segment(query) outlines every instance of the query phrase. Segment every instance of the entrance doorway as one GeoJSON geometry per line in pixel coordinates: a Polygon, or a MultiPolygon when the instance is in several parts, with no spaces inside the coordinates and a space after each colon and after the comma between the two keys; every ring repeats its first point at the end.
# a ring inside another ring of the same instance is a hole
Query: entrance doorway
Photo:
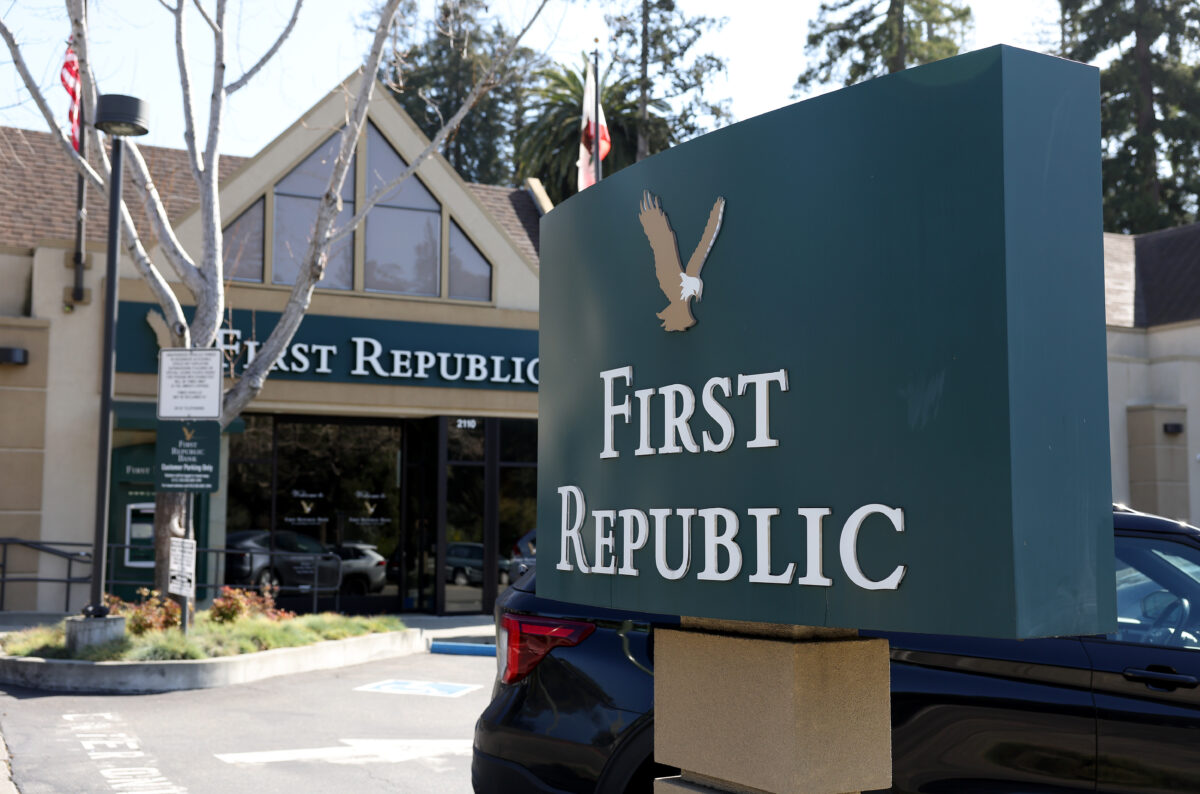
{"type": "Polygon", "coordinates": [[[467,613],[490,612],[497,594],[515,574],[508,561],[516,541],[534,525],[536,506],[536,421],[452,416],[394,420],[248,415],[245,433],[231,438],[227,532],[231,539],[244,530],[269,530],[273,548],[288,546],[297,535],[313,540],[340,556],[342,577],[341,610],[348,612],[404,612],[467,613]]]}

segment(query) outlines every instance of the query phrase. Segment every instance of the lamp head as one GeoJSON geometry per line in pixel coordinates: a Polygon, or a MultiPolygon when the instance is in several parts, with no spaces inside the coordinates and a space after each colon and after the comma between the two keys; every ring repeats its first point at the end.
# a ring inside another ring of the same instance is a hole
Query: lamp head
{"type": "Polygon", "coordinates": [[[98,101],[94,126],[109,135],[118,136],[140,136],[148,133],[148,105],[136,97],[114,94],[100,95],[98,101]]]}

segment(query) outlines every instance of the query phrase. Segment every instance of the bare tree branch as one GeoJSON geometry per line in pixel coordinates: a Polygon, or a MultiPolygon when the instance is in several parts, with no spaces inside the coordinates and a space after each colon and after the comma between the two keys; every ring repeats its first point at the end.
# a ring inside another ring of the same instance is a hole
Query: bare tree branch
{"type": "Polygon", "coordinates": [[[285,309],[255,359],[225,395],[221,420],[222,426],[227,426],[261,390],[269,371],[293,337],[310,304],[314,287],[323,275],[332,242],[329,235],[340,203],[340,194],[349,166],[352,152],[361,132],[386,41],[401,0],[389,0],[381,13],[371,49],[363,66],[352,116],[343,130],[338,155],[333,165],[327,189],[320,203],[312,236],[285,309]]]}
{"type": "Polygon", "coordinates": [[[224,25],[220,26],[213,20],[204,9],[200,0],[194,0],[194,4],[203,18],[215,34],[221,34],[224,25]]]}
{"type": "Polygon", "coordinates": [[[240,77],[226,87],[226,95],[231,95],[246,85],[249,80],[273,57],[293,30],[299,15],[303,0],[296,0],[292,14],[287,25],[271,47],[255,64],[240,77]]]}
{"type": "Polygon", "coordinates": [[[202,166],[195,134],[195,119],[190,70],[187,60],[184,15],[185,8],[184,0],[178,0],[178,5],[174,8],[175,24],[176,56],[180,77],[185,127],[184,136],[190,162],[195,178],[199,183],[202,166]]]}
{"type": "Polygon", "coordinates": [[[470,110],[484,93],[493,87],[496,74],[505,67],[521,41],[550,0],[541,0],[528,22],[513,38],[499,59],[493,62],[487,71],[477,82],[461,105],[448,122],[444,123],[426,147],[398,176],[377,190],[358,207],[354,216],[342,226],[332,231],[330,235],[330,244],[335,243],[350,234],[365,218],[368,212],[374,207],[390,192],[413,174],[426,159],[441,148],[447,137],[455,131],[470,110]]]}
{"type": "Polygon", "coordinates": [[[203,293],[203,282],[195,263],[182,246],[172,227],[163,202],[139,147],[131,141],[126,141],[126,150],[133,166],[132,179],[142,195],[147,214],[160,244],[169,261],[180,278],[197,299],[203,293]]]}

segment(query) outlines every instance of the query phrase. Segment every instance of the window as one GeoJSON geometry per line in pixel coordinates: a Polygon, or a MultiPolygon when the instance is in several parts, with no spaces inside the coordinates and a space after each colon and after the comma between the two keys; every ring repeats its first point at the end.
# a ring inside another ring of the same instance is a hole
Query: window
{"type": "MultiPolygon", "coordinates": [[[[417,175],[411,175],[373,206],[359,226],[332,246],[319,288],[416,297],[490,302],[493,294],[493,266],[417,175]]],[[[228,280],[294,286],[311,240],[315,219],[342,139],[339,129],[224,228],[224,261],[228,280]]],[[[368,122],[354,153],[341,192],[342,206],[334,220],[335,228],[345,227],[365,200],[406,172],[409,166],[374,123],[368,122]]]]}
{"type": "Polygon", "coordinates": [[[223,252],[223,266],[226,279],[261,283],[263,279],[264,245],[264,198],[259,198],[230,224],[224,229],[223,252]]]}
{"type": "Polygon", "coordinates": [[[1116,579],[1118,630],[1109,639],[1151,645],[1200,649],[1200,579],[1196,576],[1200,570],[1200,552],[1190,547],[1168,540],[1153,538],[1137,538],[1118,536],[1116,543],[1116,579]]]}
{"type": "MultiPolygon", "coordinates": [[[[321,197],[325,191],[341,141],[341,133],[336,133],[275,185],[272,283],[290,285],[295,283],[301,262],[308,247],[321,197]]],[[[349,234],[334,245],[329,254],[324,277],[317,283],[318,287],[349,290],[353,288],[353,234],[349,234]]],[[[341,194],[343,205],[335,220],[335,226],[343,225],[353,217],[355,192],[353,156],[341,194]]]]}
{"type": "MultiPolygon", "coordinates": [[[[371,210],[366,221],[364,282],[366,290],[418,296],[436,296],[440,295],[441,229],[440,205],[415,175],[404,181],[371,210]]],[[[371,195],[400,175],[408,166],[371,123],[367,131],[367,194],[371,195]]]]}
{"type": "Polygon", "coordinates": [[[451,298],[468,300],[487,301],[491,299],[491,266],[474,245],[463,232],[456,222],[450,221],[449,280],[449,293],[451,298]]]}

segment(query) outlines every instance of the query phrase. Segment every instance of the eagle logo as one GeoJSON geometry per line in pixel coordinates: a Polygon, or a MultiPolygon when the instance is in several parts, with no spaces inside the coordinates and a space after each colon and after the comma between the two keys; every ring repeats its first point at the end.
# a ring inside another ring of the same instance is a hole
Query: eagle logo
{"type": "Polygon", "coordinates": [[[648,191],[644,191],[640,208],[639,219],[652,249],[659,286],[671,303],[657,314],[665,331],[684,331],[696,323],[690,306],[693,298],[698,302],[702,297],[703,283],[699,276],[721,227],[725,205],[725,199],[719,196],[713,206],[703,233],[684,269],[681,264],[676,237],[658,199],[648,191]]]}
{"type": "Polygon", "coordinates": [[[195,430],[183,425],[181,429],[186,441],[192,441],[195,435],[195,430]]]}
{"type": "Polygon", "coordinates": [[[369,516],[373,516],[375,512],[377,507],[377,503],[370,502],[364,500],[364,504],[366,509],[369,516]]]}
{"type": "Polygon", "coordinates": [[[300,502],[302,509],[305,514],[310,514],[313,509],[316,503],[312,501],[307,501],[302,499],[300,502]]]}

